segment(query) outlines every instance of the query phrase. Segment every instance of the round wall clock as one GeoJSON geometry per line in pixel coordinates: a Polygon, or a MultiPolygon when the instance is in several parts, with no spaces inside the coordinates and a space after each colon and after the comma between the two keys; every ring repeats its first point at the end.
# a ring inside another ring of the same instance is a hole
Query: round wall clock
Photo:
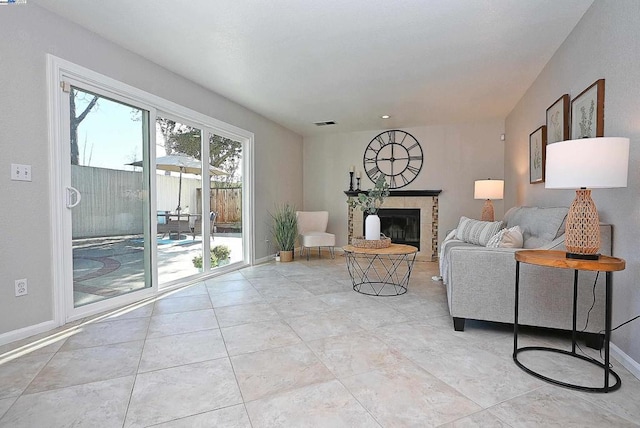
{"type": "Polygon", "coordinates": [[[409,133],[399,130],[391,130],[382,132],[371,140],[364,153],[363,162],[367,176],[375,183],[380,175],[384,175],[390,189],[402,188],[412,182],[418,176],[423,164],[423,153],[419,142],[409,133]]]}

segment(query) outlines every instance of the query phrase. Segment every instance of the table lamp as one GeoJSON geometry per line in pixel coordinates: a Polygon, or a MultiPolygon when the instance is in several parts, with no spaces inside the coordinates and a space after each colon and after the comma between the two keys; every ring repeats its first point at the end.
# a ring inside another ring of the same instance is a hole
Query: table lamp
{"type": "Polygon", "coordinates": [[[482,210],[481,221],[494,221],[494,209],[492,199],[500,200],[503,199],[504,185],[504,180],[494,180],[488,179],[486,180],[476,180],[474,188],[474,199],[484,199],[486,200],[482,210]]]}
{"type": "Polygon", "coordinates": [[[565,246],[567,250],[567,258],[594,260],[599,259],[600,237],[599,216],[589,188],[615,188],[627,186],[627,179],[629,155],[629,138],[602,137],[563,141],[546,145],[546,176],[545,189],[576,189],[576,197],[570,206],[566,221],[565,238],[565,246]]]}

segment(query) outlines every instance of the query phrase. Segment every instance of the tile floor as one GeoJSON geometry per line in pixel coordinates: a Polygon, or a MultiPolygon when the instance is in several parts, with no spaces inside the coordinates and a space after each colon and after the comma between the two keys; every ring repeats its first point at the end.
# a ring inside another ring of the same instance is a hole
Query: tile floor
{"type": "MultiPolygon", "coordinates": [[[[465,332],[454,332],[448,312],[443,284],[430,280],[437,272],[436,263],[416,262],[408,294],[396,297],[369,297],[352,292],[343,256],[327,259],[261,265],[196,284],[151,303],[129,311],[81,322],[0,349],[0,409],[0,427],[331,427],[600,427],[640,426],[640,382],[614,361],[614,367],[624,380],[621,390],[608,394],[579,393],[547,384],[522,372],[511,360],[512,334],[510,327],[469,321],[465,332]]],[[[527,363],[550,374],[596,384],[603,376],[596,370],[556,355],[525,353],[527,363]]],[[[529,329],[522,337],[522,342],[567,347],[565,336],[529,329]]]]}

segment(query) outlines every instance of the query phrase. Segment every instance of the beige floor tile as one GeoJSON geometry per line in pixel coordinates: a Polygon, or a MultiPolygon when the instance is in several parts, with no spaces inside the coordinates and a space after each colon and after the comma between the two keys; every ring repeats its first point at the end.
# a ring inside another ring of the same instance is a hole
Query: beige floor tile
{"type": "Polygon", "coordinates": [[[270,303],[283,318],[290,318],[315,313],[327,311],[333,308],[317,297],[312,297],[303,299],[275,300],[270,303]]]}
{"type": "Polygon", "coordinates": [[[277,285],[270,284],[262,286],[254,285],[254,286],[264,298],[276,300],[285,299],[301,299],[313,297],[313,294],[294,282],[287,280],[287,281],[277,285]]]}
{"type": "Polygon", "coordinates": [[[487,410],[485,410],[457,420],[453,422],[442,425],[441,428],[508,428],[512,427],[498,418],[487,410]]]}
{"type": "Polygon", "coordinates": [[[78,327],[76,333],[70,336],[60,350],[65,351],[76,349],[142,340],[145,338],[149,324],[149,318],[138,318],[134,319],[116,320],[89,324],[78,327]]]}
{"type": "Polygon", "coordinates": [[[13,404],[17,399],[17,397],[12,397],[10,398],[0,399],[0,420],[3,416],[13,404]]]}
{"type": "Polygon", "coordinates": [[[352,322],[343,311],[335,310],[333,311],[318,313],[292,318],[286,318],[285,320],[298,335],[305,341],[310,341],[335,336],[345,335],[345,334],[362,332],[363,330],[352,322]]]}
{"type": "Polygon", "coordinates": [[[403,352],[403,354],[422,368],[446,383],[467,397],[485,408],[541,387],[545,383],[526,373],[514,364],[510,358],[501,358],[484,350],[470,348],[466,343],[461,341],[457,346],[451,343],[441,349],[425,349],[403,352]]]}
{"type": "Polygon", "coordinates": [[[98,426],[103,427],[120,427],[123,423],[134,380],[133,376],[120,378],[21,396],[0,420],[0,428],[27,428],[42,427],[53,428],[82,427],[93,428],[98,426]]]}
{"type": "Polygon", "coordinates": [[[139,373],[172,367],[226,357],[226,348],[219,329],[213,329],[168,336],[152,339],[148,339],[145,343],[140,362],[138,371],[139,373]]]}
{"type": "Polygon", "coordinates": [[[180,419],[156,425],[153,428],[210,428],[214,427],[227,428],[252,428],[247,414],[244,405],[233,406],[180,419]]]}
{"type": "Polygon", "coordinates": [[[57,352],[34,379],[26,390],[25,394],[89,383],[122,377],[135,375],[144,342],[139,341],[57,352]]]}
{"type": "Polygon", "coordinates": [[[222,327],[226,327],[249,323],[278,320],[280,316],[276,310],[268,303],[258,303],[254,304],[251,304],[221,307],[214,310],[219,324],[222,327]]]}
{"type": "Polygon", "coordinates": [[[166,299],[193,296],[207,295],[208,291],[206,286],[204,282],[201,283],[193,284],[176,291],[172,291],[162,298],[166,299]]]}
{"type": "Polygon", "coordinates": [[[242,399],[229,360],[225,358],[187,365],[137,375],[124,427],[141,427],[151,425],[218,409],[241,403],[242,399]]]}
{"type": "Polygon", "coordinates": [[[321,428],[348,427],[353,428],[368,427],[375,427],[380,428],[380,426],[371,416],[339,382],[334,380],[325,383],[310,385],[260,400],[247,403],[247,410],[254,428],[321,428]]]}
{"type": "Polygon", "coordinates": [[[213,308],[208,294],[204,295],[200,295],[169,298],[164,298],[156,301],[154,306],[153,315],[158,315],[183,312],[208,309],[213,308]]]}
{"type": "Polygon", "coordinates": [[[477,404],[468,399],[445,383],[409,362],[405,362],[398,365],[368,372],[342,379],[342,382],[356,398],[383,426],[406,427],[434,427],[460,418],[481,409],[477,404]]]}
{"type": "Polygon", "coordinates": [[[246,324],[221,329],[227,348],[229,355],[237,355],[289,345],[302,341],[289,326],[282,321],[271,321],[269,322],[246,324]]]}
{"type": "Polygon", "coordinates": [[[232,357],[231,361],[245,401],[252,401],[263,397],[314,383],[318,383],[334,379],[333,375],[305,344],[298,344],[289,346],[232,357]]]}
{"type": "Polygon", "coordinates": [[[95,322],[107,322],[116,320],[120,320],[140,318],[148,318],[152,315],[154,306],[154,302],[150,302],[143,305],[130,307],[131,308],[123,308],[113,311],[102,317],[95,322]]]}
{"type": "Polygon", "coordinates": [[[55,353],[62,347],[68,336],[67,331],[72,330],[71,325],[64,329],[57,329],[53,331],[43,333],[36,335],[0,346],[0,363],[6,358],[17,354],[32,355],[42,355],[55,353]]]}
{"type": "Polygon", "coordinates": [[[317,277],[313,278],[295,278],[294,281],[300,285],[306,290],[315,295],[319,295],[352,291],[352,287],[350,282],[347,284],[338,282],[334,279],[325,277],[317,277]]]}
{"type": "Polygon", "coordinates": [[[357,333],[335,337],[332,337],[306,343],[324,364],[339,378],[345,377],[383,367],[407,361],[400,353],[391,348],[375,337],[368,333],[357,333]]]}
{"type": "Polygon", "coordinates": [[[192,311],[188,312],[153,316],[150,321],[149,325],[148,338],[156,338],[169,335],[186,333],[217,328],[218,326],[213,309],[192,311]]]}
{"type": "Polygon", "coordinates": [[[568,426],[577,427],[638,427],[639,425],[615,415],[577,396],[566,389],[553,386],[547,386],[502,403],[491,408],[491,413],[515,428],[522,427],[555,427],[564,428],[568,426]]]}
{"type": "Polygon", "coordinates": [[[258,291],[252,288],[247,290],[224,292],[226,293],[215,294],[209,295],[214,308],[236,305],[265,302],[262,296],[258,291]]]}
{"type": "Polygon", "coordinates": [[[30,355],[24,356],[0,365],[0,399],[19,396],[53,356],[53,354],[47,354],[43,355],[30,355]]]}
{"type": "Polygon", "coordinates": [[[354,321],[360,327],[367,330],[374,330],[382,326],[391,324],[404,323],[410,321],[411,318],[400,312],[382,303],[375,305],[368,305],[361,307],[354,307],[344,311],[347,317],[354,321]]]}
{"type": "Polygon", "coordinates": [[[216,278],[214,279],[206,281],[206,289],[209,295],[213,296],[218,294],[236,291],[255,290],[252,285],[249,281],[245,279],[227,280],[221,280],[216,278]]]}

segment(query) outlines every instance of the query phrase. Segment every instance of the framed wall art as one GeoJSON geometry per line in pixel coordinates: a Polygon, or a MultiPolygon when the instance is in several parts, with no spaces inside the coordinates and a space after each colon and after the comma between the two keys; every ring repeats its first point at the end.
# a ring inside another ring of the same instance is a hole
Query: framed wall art
{"type": "Polygon", "coordinates": [[[568,140],[569,138],[569,94],[564,94],[546,110],[547,143],[550,144],[561,141],[568,140]]]}
{"type": "Polygon", "coordinates": [[[604,109],[605,79],[599,79],[577,96],[571,103],[571,139],[602,137],[604,136],[604,109]]]}
{"type": "Polygon", "coordinates": [[[529,139],[530,174],[530,182],[531,184],[544,182],[545,176],[546,141],[547,137],[547,127],[544,125],[530,134],[529,139]]]}

